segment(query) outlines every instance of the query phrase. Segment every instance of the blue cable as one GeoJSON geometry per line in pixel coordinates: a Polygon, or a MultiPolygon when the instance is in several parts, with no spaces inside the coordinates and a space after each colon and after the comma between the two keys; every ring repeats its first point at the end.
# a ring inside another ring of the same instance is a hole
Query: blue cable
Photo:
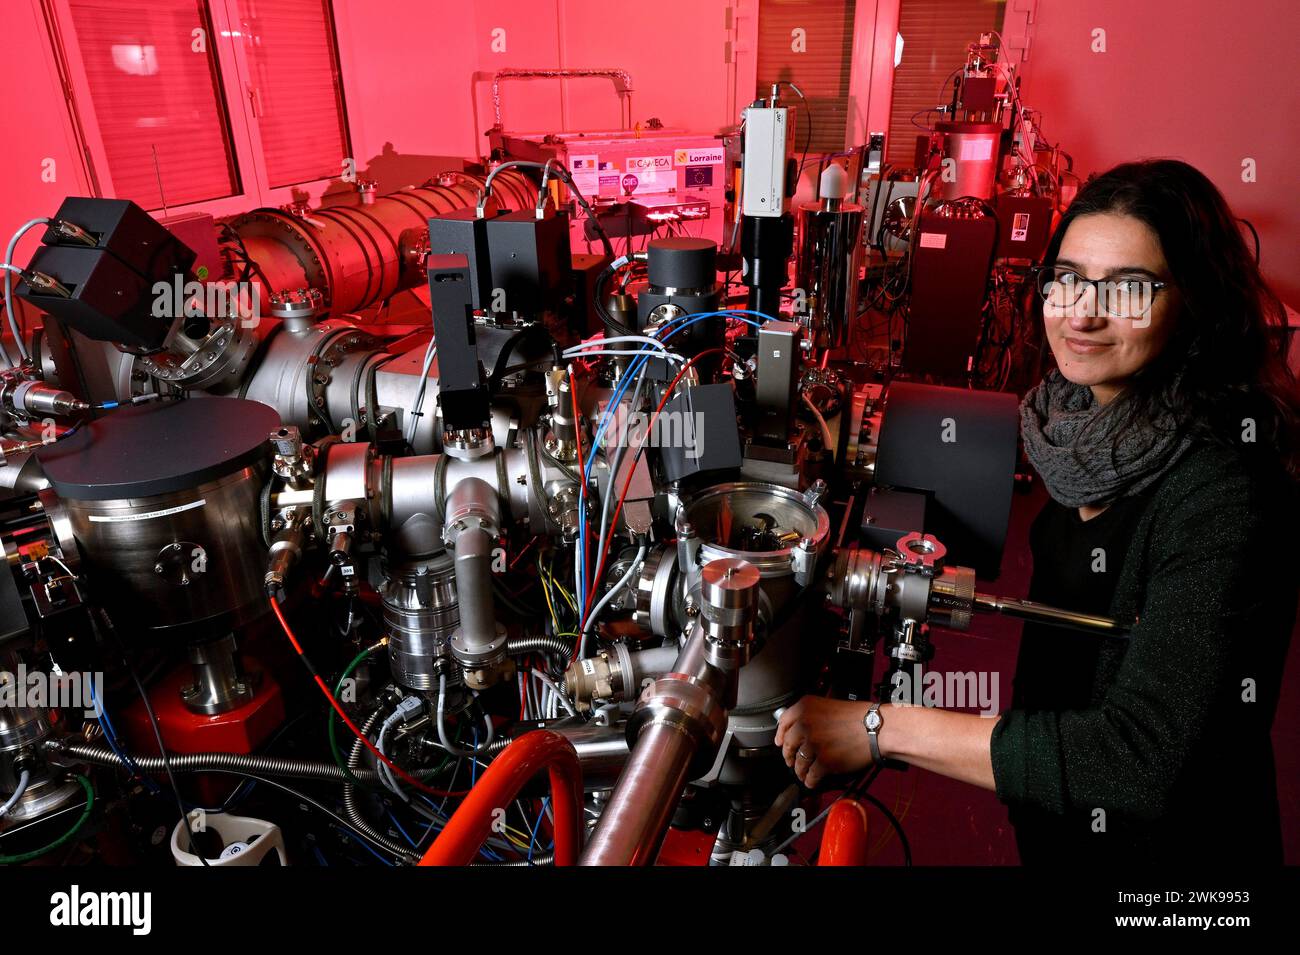
{"type": "Polygon", "coordinates": [[[417,844],[407,833],[403,828],[400,823],[390,809],[386,809],[386,813],[391,821],[398,831],[406,841],[413,849],[417,848],[417,844]]]}
{"type": "MultiPolygon", "coordinates": [[[[414,793],[417,797],[427,804],[434,813],[437,818],[431,819],[419,839],[417,844],[423,844],[436,825],[441,822],[445,826],[446,820],[442,813],[441,809],[428,797],[420,793],[414,793]]],[[[441,827],[437,830],[441,833],[441,827]]]]}
{"type": "Polygon", "coordinates": [[[100,727],[105,739],[126,770],[134,777],[139,777],[149,791],[156,793],[160,791],[154,782],[143,774],[139,767],[126,754],[118,742],[115,731],[107,711],[99,701],[95,693],[93,680],[86,682],[96,716],[96,720],[100,727]]]}
{"type": "Polygon", "coordinates": [[[378,853],[364,840],[360,838],[348,830],[338,826],[334,826],[336,830],[361,846],[376,859],[386,866],[393,867],[393,863],[388,859],[378,853]]]}
{"type": "MultiPolygon", "coordinates": [[[[476,774],[477,760],[473,754],[469,757],[471,764],[471,789],[476,783],[476,774]]],[[[473,747],[470,754],[477,753],[477,728],[473,728],[473,747]]]]}
{"type": "MultiPolygon", "coordinates": [[[[594,463],[594,454],[612,417],[612,410],[617,406],[626,389],[648,359],[653,356],[648,345],[643,345],[640,353],[630,365],[607,405],[593,439],[593,445],[584,472],[584,481],[589,483],[591,470],[594,463]]],[[[768,320],[774,320],[763,313],[743,310],[720,311],[690,314],[676,317],[658,331],[661,334],[677,321],[683,323],[672,328],[662,335],[662,341],[666,341],[682,330],[701,321],[717,317],[729,317],[755,327],[761,327],[761,323],[748,318],[744,318],[738,313],[757,314],[768,320]]],[[[580,513],[580,523],[584,516],[580,513]]]]}
{"type": "Polygon", "coordinates": [[[544,818],[549,801],[549,797],[545,797],[542,802],[538,816],[531,833],[528,855],[528,860],[531,865],[537,836],[539,830],[542,818],[544,818]]]}
{"type": "MultiPolygon", "coordinates": [[[[596,451],[612,418],[613,409],[618,406],[628,386],[636,377],[648,359],[653,356],[648,345],[643,345],[640,354],[631,362],[606,406],[596,430],[582,477],[584,490],[589,484],[596,451]]],[[[710,312],[693,313],[673,318],[658,331],[664,342],[680,331],[698,322],[718,317],[731,318],[759,328],[762,324],[742,315],[757,315],[767,321],[776,320],[765,313],[743,309],[728,309],[710,312]],[[671,328],[677,322],[683,323],[671,328]]],[[[578,522],[579,578],[577,582],[577,603],[580,618],[585,607],[586,529],[585,508],[580,508],[578,522]]],[[[580,633],[587,621],[579,619],[580,633]]]]}
{"type": "MultiPolygon", "coordinates": [[[[419,839],[416,847],[418,851],[420,845],[423,845],[425,841],[434,830],[437,820],[431,819],[419,839]]],[[[441,828],[436,831],[441,832],[441,828]]]]}
{"type": "MultiPolygon", "coordinates": [[[[417,798],[419,798],[430,806],[440,818],[438,819],[445,824],[446,820],[441,809],[435,806],[434,802],[426,796],[417,793],[417,798]]],[[[484,846],[478,851],[491,861],[502,861],[502,857],[484,846]]],[[[424,842],[436,822],[431,820],[420,839],[420,843],[424,842]]],[[[445,805],[447,796],[443,800],[443,805],[445,805]]]]}

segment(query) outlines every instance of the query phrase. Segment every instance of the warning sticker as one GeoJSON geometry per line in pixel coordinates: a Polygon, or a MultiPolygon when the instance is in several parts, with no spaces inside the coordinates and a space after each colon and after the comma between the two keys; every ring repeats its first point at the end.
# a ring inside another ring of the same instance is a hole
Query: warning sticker
{"type": "Polygon", "coordinates": [[[1030,218],[1030,213],[1017,213],[1013,215],[1013,220],[1010,240],[1020,242],[1027,241],[1030,218]]]}

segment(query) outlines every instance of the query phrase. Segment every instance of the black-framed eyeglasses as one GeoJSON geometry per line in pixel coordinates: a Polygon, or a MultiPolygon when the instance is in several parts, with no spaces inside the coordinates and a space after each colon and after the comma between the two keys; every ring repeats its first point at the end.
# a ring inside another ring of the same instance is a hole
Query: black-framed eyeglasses
{"type": "Polygon", "coordinates": [[[1060,266],[1041,266],[1030,270],[1037,293],[1045,303],[1056,309],[1068,309],[1078,306],[1088,288],[1093,288],[1095,305],[1099,312],[1117,318],[1140,319],[1147,315],[1160,291],[1170,287],[1168,283],[1140,275],[1117,274],[1100,279],[1086,279],[1071,268],[1060,266]]]}

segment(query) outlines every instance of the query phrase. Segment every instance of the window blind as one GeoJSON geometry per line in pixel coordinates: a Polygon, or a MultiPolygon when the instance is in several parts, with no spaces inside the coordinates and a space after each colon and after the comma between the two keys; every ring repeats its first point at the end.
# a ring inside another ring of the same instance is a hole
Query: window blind
{"type": "Polygon", "coordinates": [[[250,91],[260,133],[269,187],[275,188],[340,176],[344,159],[350,156],[332,20],[328,0],[238,0],[239,30],[248,62],[250,91]]]}
{"type": "Polygon", "coordinates": [[[980,34],[999,28],[1005,4],[999,0],[901,0],[899,32],[904,42],[902,60],[895,69],[887,160],[892,165],[913,166],[915,157],[917,136],[927,135],[925,128],[943,117],[938,114],[922,112],[951,100],[951,82],[954,73],[965,64],[968,45],[978,40],[980,34]]]}
{"type": "Polygon", "coordinates": [[[229,196],[240,192],[205,0],[68,0],[116,199],[129,199],[151,210],[229,196]]]}
{"type": "Polygon", "coordinates": [[[782,88],[781,95],[784,105],[797,107],[795,148],[802,154],[807,134],[804,124],[811,121],[810,153],[842,151],[846,147],[855,4],[854,0],[760,0],[758,21],[757,96],[767,98],[773,83],[783,80],[794,82],[808,99],[807,107],[789,88],[782,88]],[[803,52],[794,50],[796,44],[802,44],[803,52]],[[804,32],[796,37],[796,29],[804,32]]]}

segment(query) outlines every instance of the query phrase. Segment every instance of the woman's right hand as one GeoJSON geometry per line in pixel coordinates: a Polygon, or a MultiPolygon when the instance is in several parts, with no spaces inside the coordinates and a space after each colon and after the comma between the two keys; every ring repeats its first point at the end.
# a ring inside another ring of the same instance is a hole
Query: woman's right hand
{"type": "Polygon", "coordinates": [[[775,737],[776,744],[782,748],[784,759],[807,789],[815,788],[825,777],[836,774],[858,772],[870,766],[872,760],[867,732],[863,720],[870,703],[829,699],[809,694],[781,714],[775,737]]]}

